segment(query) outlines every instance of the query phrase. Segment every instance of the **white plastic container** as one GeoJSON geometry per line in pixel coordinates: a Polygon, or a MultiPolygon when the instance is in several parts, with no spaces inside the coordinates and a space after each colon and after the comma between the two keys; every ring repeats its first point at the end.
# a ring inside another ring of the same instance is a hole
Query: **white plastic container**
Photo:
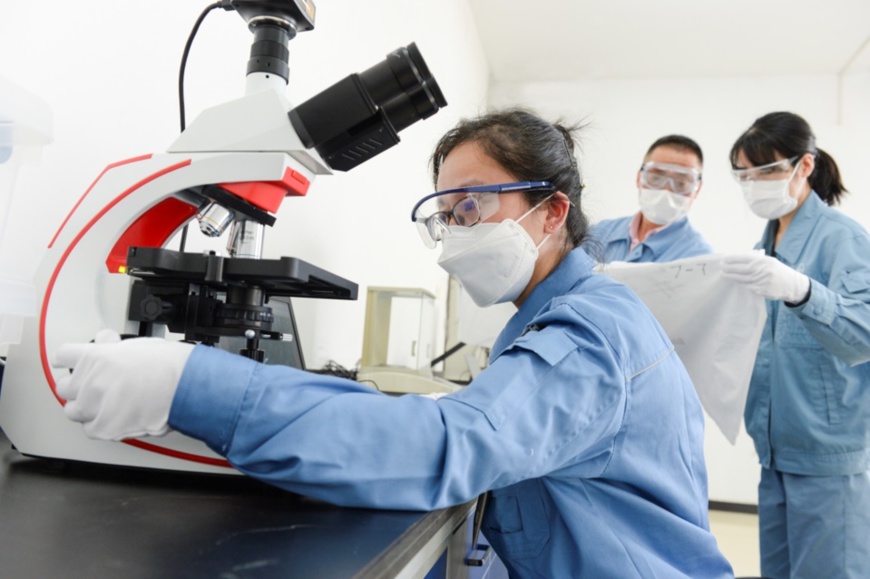
{"type": "Polygon", "coordinates": [[[52,114],[47,103],[35,95],[0,76],[0,345],[19,342],[23,319],[36,314],[36,301],[32,281],[10,267],[9,253],[17,241],[8,234],[15,192],[15,185],[19,170],[24,165],[39,164],[42,148],[51,141],[52,114]]]}

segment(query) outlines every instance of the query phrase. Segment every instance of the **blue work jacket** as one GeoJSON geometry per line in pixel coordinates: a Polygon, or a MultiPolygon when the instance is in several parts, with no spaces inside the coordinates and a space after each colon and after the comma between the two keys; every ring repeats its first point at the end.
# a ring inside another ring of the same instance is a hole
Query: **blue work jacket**
{"type": "Polygon", "coordinates": [[[767,301],[768,318],[762,336],[750,384],[745,413],[747,431],[753,439],[762,466],[800,475],[846,475],[866,472],[870,466],[870,319],[870,236],[860,225],[826,204],[813,191],[798,210],[774,251],[773,244],[777,228],[777,221],[769,222],[758,248],[811,278],[810,299],[800,306],[790,307],[781,301],[767,301]]]}
{"type": "Polygon", "coordinates": [[[530,295],[496,341],[490,365],[464,390],[436,399],[416,395],[388,396],[350,380],[261,364],[209,347],[197,346],[185,368],[169,414],[171,427],[205,442],[243,472],[285,489],[341,505],[393,509],[429,510],[460,504],[492,489],[483,532],[514,577],[732,577],[732,572],[709,530],[702,410],[690,379],[659,324],[628,288],[592,271],[594,263],[582,249],[575,249],[530,295]]]}
{"type": "Polygon", "coordinates": [[[713,249],[697,230],[693,228],[685,216],[647,238],[631,250],[630,224],[634,215],[620,218],[601,221],[591,227],[590,236],[594,243],[600,244],[602,250],[601,261],[608,263],[616,261],[639,263],[654,262],[668,262],[680,259],[713,253],[713,249]]]}

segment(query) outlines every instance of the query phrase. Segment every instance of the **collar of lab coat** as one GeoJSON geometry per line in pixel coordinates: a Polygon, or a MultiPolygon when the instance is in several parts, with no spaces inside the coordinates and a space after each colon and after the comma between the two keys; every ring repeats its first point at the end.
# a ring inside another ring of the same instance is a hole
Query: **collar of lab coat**
{"type": "MultiPolygon", "coordinates": [[[[775,249],[775,253],[782,258],[784,262],[790,265],[795,265],[800,257],[813,229],[821,214],[825,205],[815,191],[811,191],[804,203],[800,206],[784,235],[775,249]]],[[[769,255],[776,234],[777,226],[777,221],[770,221],[767,225],[761,245],[769,255]]]]}
{"type": "Polygon", "coordinates": [[[490,362],[496,359],[517,338],[527,331],[527,327],[533,320],[549,303],[554,298],[567,294],[576,286],[580,284],[593,274],[594,262],[583,249],[578,247],[569,252],[549,275],[535,287],[496,339],[491,350],[490,362]]]}

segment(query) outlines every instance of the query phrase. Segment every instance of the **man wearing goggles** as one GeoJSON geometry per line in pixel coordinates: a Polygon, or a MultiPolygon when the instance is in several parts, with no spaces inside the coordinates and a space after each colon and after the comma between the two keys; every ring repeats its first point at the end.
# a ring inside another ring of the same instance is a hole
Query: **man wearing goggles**
{"type": "Polygon", "coordinates": [[[637,176],[640,209],[636,215],[601,221],[592,228],[590,237],[603,246],[603,261],[652,262],[666,262],[713,252],[712,248],[699,232],[690,225],[686,216],[702,186],[703,154],[698,144],[690,138],[679,135],[669,135],[656,140],[648,150],[637,176]]]}

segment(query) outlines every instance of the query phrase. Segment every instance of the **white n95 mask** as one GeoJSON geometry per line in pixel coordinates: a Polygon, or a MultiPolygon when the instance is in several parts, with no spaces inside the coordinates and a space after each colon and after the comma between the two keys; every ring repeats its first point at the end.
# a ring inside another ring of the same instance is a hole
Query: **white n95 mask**
{"type": "Polygon", "coordinates": [[[774,180],[751,180],[739,182],[746,201],[753,213],[762,218],[769,220],[777,219],[793,211],[797,205],[797,198],[791,196],[789,185],[797,170],[797,165],[788,179],[774,180]]]}
{"type": "Polygon", "coordinates": [[[538,255],[538,249],[524,228],[514,220],[506,220],[499,223],[481,223],[473,227],[449,226],[449,234],[442,239],[443,248],[437,264],[456,278],[478,307],[485,307],[498,303],[513,301],[522,293],[531,278],[538,255]]]}
{"type": "Polygon", "coordinates": [[[531,278],[538,255],[538,248],[550,238],[549,234],[537,246],[519,222],[540,206],[543,202],[530,209],[516,221],[507,219],[498,223],[480,223],[472,227],[448,226],[448,234],[442,240],[442,252],[437,263],[451,275],[455,276],[477,306],[482,307],[516,300],[527,286],[531,278]]]}
{"type": "Polygon", "coordinates": [[[669,225],[686,215],[691,204],[692,197],[673,193],[665,189],[653,189],[641,188],[639,195],[640,210],[644,218],[655,224],[664,226],[669,225]]]}

